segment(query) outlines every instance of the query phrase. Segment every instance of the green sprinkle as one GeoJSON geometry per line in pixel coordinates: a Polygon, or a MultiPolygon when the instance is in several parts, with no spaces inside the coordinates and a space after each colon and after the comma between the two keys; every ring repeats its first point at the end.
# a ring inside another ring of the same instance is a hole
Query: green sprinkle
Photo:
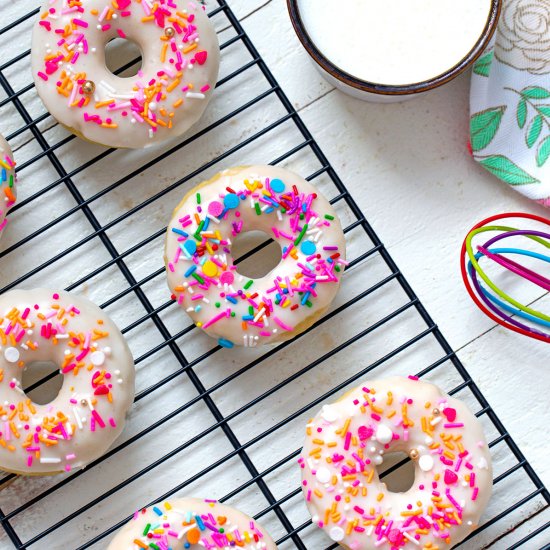
{"type": "Polygon", "coordinates": [[[201,205],[201,197],[200,193],[197,193],[196,196],[197,204],[201,205]]]}
{"type": "Polygon", "coordinates": [[[249,280],[243,287],[245,289],[249,289],[252,285],[254,281],[253,280],[249,280]]]}
{"type": "Polygon", "coordinates": [[[9,187],[12,188],[14,187],[14,176],[12,175],[10,175],[9,187]]]}
{"type": "Polygon", "coordinates": [[[336,265],[338,266],[335,266],[335,271],[340,272],[341,270],[340,266],[336,265]]]}
{"type": "Polygon", "coordinates": [[[300,242],[304,236],[308,228],[308,224],[305,224],[298,236],[296,240],[294,241],[294,245],[297,246],[300,242]]]}
{"type": "Polygon", "coordinates": [[[312,302],[308,300],[305,304],[306,306],[311,308],[313,306],[312,302]]]}
{"type": "Polygon", "coordinates": [[[149,546],[150,547],[154,549],[155,550],[160,550],[160,548],[154,543],[150,543],[149,546]]]}
{"type": "Polygon", "coordinates": [[[221,303],[220,302],[216,302],[215,305],[216,309],[217,308],[221,307],[221,303]]]}
{"type": "Polygon", "coordinates": [[[286,209],[285,208],[281,208],[281,213],[284,214],[286,213],[286,209]]]}
{"type": "Polygon", "coordinates": [[[222,534],[225,532],[224,528],[219,528],[219,533],[222,534]]]}
{"type": "Polygon", "coordinates": [[[232,311],[231,313],[231,317],[235,317],[236,315],[236,313],[232,311]]]}
{"type": "Polygon", "coordinates": [[[255,209],[258,216],[262,214],[261,209],[259,203],[256,202],[255,205],[255,209]]]}
{"type": "Polygon", "coordinates": [[[330,220],[334,220],[334,216],[333,216],[326,214],[324,217],[325,219],[330,220]]]}
{"type": "Polygon", "coordinates": [[[301,213],[299,217],[300,220],[303,220],[305,217],[303,213],[301,213]]]}
{"type": "Polygon", "coordinates": [[[145,527],[143,532],[143,536],[146,536],[149,531],[151,527],[151,524],[149,523],[147,523],[145,527]]]}
{"type": "Polygon", "coordinates": [[[205,280],[196,273],[192,273],[192,277],[194,277],[199,283],[204,284],[205,280]]]}
{"type": "Polygon", "coordinates": [[[254,310],[253,306],[249,306],[248,311],[249,311],[249,315],[255,316],[254,315],[254,310]]]}

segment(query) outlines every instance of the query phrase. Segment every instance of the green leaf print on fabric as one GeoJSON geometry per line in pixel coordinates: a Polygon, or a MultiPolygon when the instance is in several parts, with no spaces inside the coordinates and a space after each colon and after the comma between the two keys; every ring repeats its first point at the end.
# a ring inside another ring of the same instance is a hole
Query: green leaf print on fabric
{"type": "Polygon", "coordinates": [[[493,156],[477,158],[481,165],[496,176],[511,185],[522,185],[536,183],[540,183],[540,181],[527,173],[508,158],[502,155],[493,155],[493,156]]]}
{"type": "Polygon", "coordinates": [[[503,106],[491,108],[473,115],[470,120],[470,125],[471,143],[473,151],[478,151],[484,149],[494,138],[499,128],[506,106],[502,105],[503,106]]]}
{"type": "Polygon", "coordinates": [[[527,104],[525,100],[523,99],[518,103],[517,110],[517,119],[518,125],[520,129],[523,129],[526,123],[527,117],[527,104]]]}
{"type": "Polygon", "coordinates": [[[485,77],[489,77],[490,70],[493,59],[494,53],[491,51],[478,59],[473,68],[473,72],[478,75],[485,77]]]}
{"type": "Polygon", "coordinates": [[[536,159],[538,167],[542,167],[546,162],[550,156],[550,136],[547,136],[540,144],[537,151],[537,155],[536,159]]]}
{"type": "Polygon", "coordinates": [[[532,86],[522,90],[521,94],[526,97],[532,99],[545,99],[550,97],[550,91],[542,87],[532,86]]]}
{"type": "Polygon", "coordinates": [[[519,91],[509,87],[504,88],[516,94],[520,97],[516,111],[517,124],[520,129],[527,127],[525,131],[525,141],[527,148],[531,149],[538,143],[536,150],[536,162],[538,167],[542,167],[548,159],[549,139],[548,131],[550,131],[550,104],[538,102],[550,97],[550,91],[544,88],[537,86],[530,86],[519,91]]]}
{"type": "Polygon", "coordinates": [[[541,135],[543,123],[543,118],[540,114],[535,116],[531,122],[528,129],[526,136],[526,143],[529,148],[532,148],[541,135]]]}

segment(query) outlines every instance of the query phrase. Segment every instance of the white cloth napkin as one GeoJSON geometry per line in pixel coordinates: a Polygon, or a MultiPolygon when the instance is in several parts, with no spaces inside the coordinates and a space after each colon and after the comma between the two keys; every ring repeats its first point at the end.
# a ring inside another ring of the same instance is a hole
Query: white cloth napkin
{"type": "Polygon", "coordinates": [[[505,0],[497,30],[491,44],[474,65],[471,88],[470,142],[473,156],[482,166],[529,198],[550,208],[550,0],[505,0]]]}

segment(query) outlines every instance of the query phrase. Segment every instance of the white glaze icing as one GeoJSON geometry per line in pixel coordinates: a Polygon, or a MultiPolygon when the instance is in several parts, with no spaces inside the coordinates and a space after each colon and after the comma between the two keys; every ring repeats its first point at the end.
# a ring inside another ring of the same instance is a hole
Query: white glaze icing
{"type": "Polygon", "coordinates": [[[394,377],[363,384],[320,412],[307,426],[307,436],[299,462],[302,469],[303,491],[312,519],[335,541],[352,550],[391,549],[405,547],[437,548],[441,550],[458,544],[476,527],[491,495],[492,485],[491,456],[480,423],[462,402],[443,393],[433,384],[407,378],[394,377]],[[401,452],[414,455],[415,477],[412,487],[404,493],[389,492],[374,466],[382,463],[385,453],[401,452]],[[325,412],[328,408],[331,412],[328,418],[325,412]]]}
{"type": "Polygon", "coordinates": [[[0,239],[7,224],[6,215],[9,210],[14,204],[16,199],[15,172],[14,168],[15,164],[10,146],[3,136],[0,133],[0,239]]]}
{"type": "Polygon", "coordinates": [[[143,547],[133,542],[137,540],[147,548],[152,541],[161,547],[175,550],[207,548],[214,550],[232,550],[239,548],[246,550],[276,550],[276,544],[260,525],[251,518],[238,510],[217,502],[191,498],[176,498],[136,512],[134,516],[114,537],[106,550],[138,550],[143,547]],[[146,531],[152,534],[150,538],[142,534],[146,531]],[[200,542],[193,542],[200,538],[200,542]],[[159,545],[164,542],[166,546],[159,545]]]}
{"type": "Polygon", "coordinates": [[[159,2],[130,0],[47,0],[34,27],[31,54],[33,75],[38,93],[52,115],[65,126],[91,141],[114,147],[141,148],[184,133],[197,122],[207,106],[215,86],[219,67],[219,47],[215,30],[199,2],[184,0],[163,0],[159,2]],[[119,36],[133,40],[142,50],[142,67],[136,76],[124,78],[113,75],[105,65],[105,46],[112,39],[119,36]],[[86,80],[95,83],[95,92],[87,95],[81,86],[86,80]],[[172,38],[166,36],[166,29],[175,34],[172,38]],[[70,34],[56,31],[70,28],[70,34]]]}
{"type": "Polygon", "coordinates": [[[176,209],[168,227],[165,256],[169,286],[180,304],[189,314],[195,323],[225,346],[242,345],[249,346],[280,341],[301,332],[330,306],[338,289],[345,262],[345,240],[340,221],[328,200],[309,182],[286,169],[270,166],[252,166],[226,170],[193,190],[176,209]],[[281,245],[282,259],[276,267],[263,277],[254,279],[240,275],[231,255],[231,244],[236,235],[254,230],[264,231],[281,245]],[[195,216],[209,225],[195,238],[198,226],[195,216]],[[299,220],[301,211],[305,219],[299,220]]]}
{"type": "Polygon", "coordinates": [[[0,468],[25,475],[48,474],[79,469],[104,454],[123,429],[126,413],[133,401],[135,370],[132,356],[124,338],[116,326],[102,310],[85,298],[67,293],[43,289],[10,291],[0,296],[0,433],[0,468]],[[58,364],[64,377],[58,396],[50,403],[43,405],[32,403],[21,389],[22,370],[38,360],[58,364]]]}

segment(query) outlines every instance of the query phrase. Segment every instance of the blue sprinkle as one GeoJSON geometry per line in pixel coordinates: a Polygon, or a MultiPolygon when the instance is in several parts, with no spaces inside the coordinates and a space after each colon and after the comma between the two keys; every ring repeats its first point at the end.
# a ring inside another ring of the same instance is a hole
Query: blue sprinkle
{"type": "Polygon", "coordinates": [[[329,257],[326,261],[329,263],[333,263],[333,259],[329,257]]]}
{"type": "Polygon", "coordinates": [[[189,241],[185,241],[183,246],[184,246],[186,251],[191,255],[192,255],[196,252],[197,248],[196,242],[193,240],[187,240],[189,241]]]}
{"type": "Polygon", "coordinates": [[[307,240],[302,242],[301,247],[301,252],[306,256],[310,256],[316,253],[316,246],[314,242],[307,240]]]}
{"type": "Polygon", "coordinates": [[[1,175],[1,179],[3,182],[7,180],[7,174],[6,169],[2,168],[1,175]]]}
{"type": "Polygon", "coordinates": [[[237,299],[234,298],[234,297],[226,295],[226,299],[230,302],[234,304],[236,304],[238,303],[237,299]]]}
{"type": "Polygon", "coordinates": [[[245,321],[253,320],[254,318],[254,316],[250,315],[244,315],[246,316],[242,316],[242,320],[245,321]]]}
{"type": "Polygon", "coordinates": [[[198,526],[201,531],[203,531],[205,530],[205,526],[200,516],[196,515],[195,514],[195,519],[198,526]]]}
{"type": "Polygon", "coordinates": [[[162,516],[163,514],[163,513],[158,507],[154,506],[153,509],[153,510],[157,515],[162,516]]]}
{"type": "Polygon", "coordinates": [[[184,275],[185,277],[189,277],[191,274],[195,272],[197,268],[196,265],[192,265],[185,273],[184,275]]]}
{"type": "Polygon", "coordinates": [[[239,206],[239,199],[237,195],[233,193],[228,193],[224,198],[224,206],[229,209],[236,208],[239,206]]]}
{"type": "Polygon", "coordinates": [[[275,179],[270,182],[270,186],[273,191],[277,193],[282,193],[285,189],[286,187],[283,181],[279,179],[275,179]]]}
{"type": "Polygon", "coordinates": [[[208,217],[206,217],[204,221],[204,222],[203,226],[202,231],[206,231],[210,223],[210,218],[208,217]]]}
{"type": "Polygon", "coordinates": [[[309,298],[311,293],[308,291],[303,297],[301,301],[301,305],[305,305],[309,298]]]}
{"type": "Polygon", "coordinates": [[[279,292],[277,292],[276,295],[275,294],[277,300],[281,300],[281,296],[279,292]]]}
{"type": "MultiPolygon", "coordinates": [[[[228,348],[232,348],[234,347],[234,343],[226,339],[222,338],[221,337],[218,341],[219,344],[223,347],[228,348]]],[[[201,530],[204,530],[204,524],[202,529],[201,527],[201,530]]]]}
{"type": "Polygon", "coordinates": [[[202,307],[201,305],[197,305],[195,308],[195,312],[197,312],[201,311],[202,307]]]}
{"type": "Polygon", "coordinates": [[[306,212],[307,208],[307,207],[306,203],[303,203],[302,206],[302,211],[305,212],[306,212]]]}
{"type": "Polygon", "coordinates": [[[176,228],[172,228],[172,232],[173,232],[182,236],[186,237],[190,236],[184,231],[176,228]]]}

